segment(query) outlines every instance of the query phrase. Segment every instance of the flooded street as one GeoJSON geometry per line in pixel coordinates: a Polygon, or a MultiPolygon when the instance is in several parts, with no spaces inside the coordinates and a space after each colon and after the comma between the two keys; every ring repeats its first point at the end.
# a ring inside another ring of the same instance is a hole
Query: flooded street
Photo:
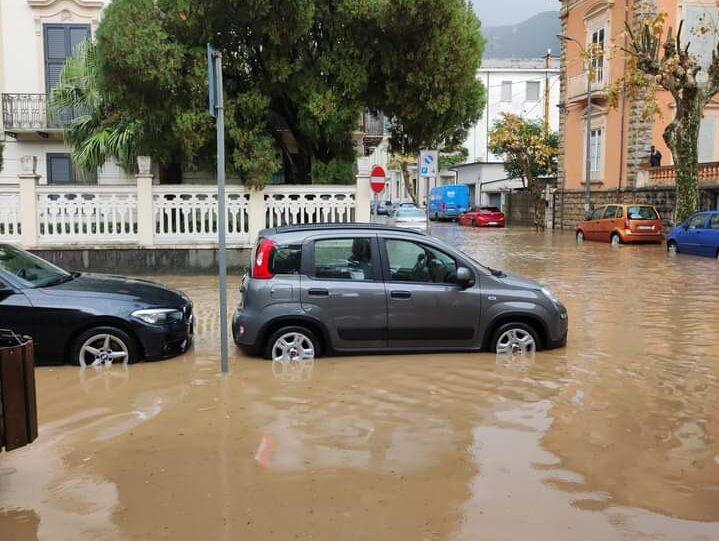
{"type": "MultiPolygon", "coordinates": [[[[161,282],[186,291],[196,304],[197,334],[194,348],[184,356],[162,362],[104,368],[37,368],[40,436],[32,446],[0,455],[0,537],[1,541],[50,540],[386,540],[399,541],[636,540],[719,541],[719,264],[711,259],[667,255],[663,246],[618,247],[592,242],[577,246],[571,233],[536,234],[523,229],[482,230],[441,223],[433,232],[486,264],[537,279],[551,288],[570,310],[569,346],[530,359],[508,359],[485,353],[325,358],[304,364],[286,365],[246,357],[231,346],[231,375],[220,377],[216,281],[208,277],[160,277],[161,282]]],[[[231,278],[231,304],[237,300],[239,277],[231,278]]]]}

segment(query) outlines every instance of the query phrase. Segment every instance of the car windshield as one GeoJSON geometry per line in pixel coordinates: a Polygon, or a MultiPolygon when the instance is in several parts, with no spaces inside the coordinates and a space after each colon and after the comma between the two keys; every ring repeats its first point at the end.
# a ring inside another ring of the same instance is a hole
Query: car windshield
{"type": "Polygon", "coordinates": [[[399,208],[396,213],[396,217],[412,217],[414,218],[425,217],[425,212],[417,208],[399,208]]]}
{"type": "Polygon", "coordinates": [[[628,219],[633,220],[657,220],[657,213],[653,207],[645,206],[631,206],[627,208],[627,215],[628,219]]]}
{"type": "Polygon", "coordinates": [[[72,279],[72,275],[66,271],[30,253],[8,245],[0,245],[0,276],[22,287],[29,288],[38,288],[60,283],[72,279]]]}

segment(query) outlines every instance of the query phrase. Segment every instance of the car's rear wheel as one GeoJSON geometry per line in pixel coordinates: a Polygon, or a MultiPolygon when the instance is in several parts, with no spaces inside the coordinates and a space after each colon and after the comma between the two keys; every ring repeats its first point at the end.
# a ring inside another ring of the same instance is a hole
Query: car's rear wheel
{"type": "Polygon", "coordinates": [[[584,232],[580,230],[576,232],[576,239],[578,243],[580,243],[584,242],[585,238],[584,232]]]}
{"type": "Polygon", "coordinates": [[[540,340],[536,330],[529,325],[521,322],[511,322],[502,325],[494,332],[492,340],[492,350],[499,354],[531,354],[540,348],[540,340]]]}
{"type": "Polygon", "coordinates": [[[304,327],[298,326],[289,326],[278,329],[271,335],[266,345],[264,356],[267,360],[286,361],[296,361],[307,360],[319,357],[320,353],[319,341],[313,332],[304,327]]]}
{"type": "Polygon", "coordinates": [[[619,234],[615,232],[614,234],[613,232],[610,238],[610,244],[615,247],[620,245],[622,241],[621,242],[621,238],[619,234]]]}
{"type": "Polygon", "coordinates": [[[670,255],[674,255],[678,253],[679,253],[678,247],[676,241],[672,240],[670,240],[667,244],[667,250],[670,255]]]}
{"type": "Polygon", "coordinates": [[[73,363],[82,367],[91,366],[98,366],[116,364],[130,364],[139,361],[137,342],[124,331],[115,327],[103,326],[91,329],[81,334],[74,342],[71,359],[73,363]]]}

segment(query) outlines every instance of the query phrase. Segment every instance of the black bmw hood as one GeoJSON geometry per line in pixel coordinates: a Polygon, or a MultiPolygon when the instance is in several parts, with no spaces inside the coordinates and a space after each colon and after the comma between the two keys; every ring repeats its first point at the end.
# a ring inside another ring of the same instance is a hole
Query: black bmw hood
{"type": "Polygon", "coordinates": [[[149,306],[166,307],[172,308],[183,306],[190,300],[182,293],[165,287],[159,284],[144,280],[128,278],[120,276],[85,273],[75,275],[74,279],[57,285],[45,287],[39,290],[44,294],[52,296],[62,296],[76,298],[82,297],[87,298],[115,300],[130,302],[140,302],[149,306]]]}

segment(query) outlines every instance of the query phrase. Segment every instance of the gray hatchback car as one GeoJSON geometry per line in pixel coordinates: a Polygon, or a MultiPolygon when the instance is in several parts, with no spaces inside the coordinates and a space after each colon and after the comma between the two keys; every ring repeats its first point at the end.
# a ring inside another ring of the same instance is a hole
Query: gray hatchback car
{"type": "Polygon", "coordinates": [[[479,350],[518,353],[565,346],[568,327],[567,310],[549,291],[536,282],[486,267],[440,240],[420,232],[369,224],[318,224],[280,227],[261,231],[252,255],[252,266],[241,285],[242,298],[233,318],[232,330],[236,344],[254,354],[277,360],[295,360],[340,353],[455,351],[479,350]]]}

